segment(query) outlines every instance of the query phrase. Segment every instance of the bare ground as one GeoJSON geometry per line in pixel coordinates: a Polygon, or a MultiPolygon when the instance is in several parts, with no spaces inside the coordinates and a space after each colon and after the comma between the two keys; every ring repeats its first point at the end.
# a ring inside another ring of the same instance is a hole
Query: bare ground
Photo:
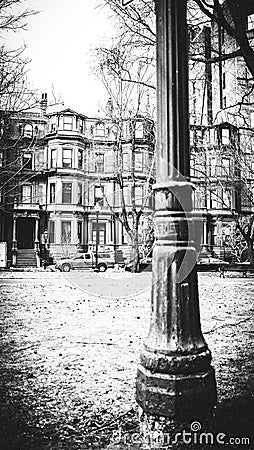
{"type": "MultiPolygon", "coordinates": [[[[0,377],[1,403],[0,408],[0,450],[81,449],[129,449],[146,448],[142,443],[130,444],[131,435],[139,430],[135,397],[135,377],[137,363],[143,340],[147,333],[149,321],[150,273],[116,276],[96,274],[91,272],[70,274],[66,277],[59,273],[47,272],[0,273],[2,283],[0,300],[1,354],[0,377]],[[120,436],[120,430],[127,443],[114,441],[114,436],[120,436]]],[[[207,275],[199,275],[202,329],[213,355],[218,391],[218,404],[215,417],[202,424],[202,430],[208,430],[214,433],[222,432],[228,437],[236,437],[238,444],[227,444],[227,448],[254,448],[253,441],[243,445],[240,437],[250,437],[253,430],[254,393],[253,372],[253,318],[254,278],[229,277],[222,279],[215,275],[207,275]]],[[[209,446],[179,444],[169,448],[208,448],[209,446]]]]}

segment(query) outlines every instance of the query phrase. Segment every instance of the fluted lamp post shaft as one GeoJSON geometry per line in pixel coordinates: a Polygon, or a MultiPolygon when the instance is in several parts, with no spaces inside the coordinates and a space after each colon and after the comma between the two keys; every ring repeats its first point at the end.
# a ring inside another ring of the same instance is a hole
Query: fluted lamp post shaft
{"type": "Polygon", "coordinates": [[[137,374],[136,393],[137,402],[145,413],[175,419],[196,419],[204,416],[211,412],[216,402],[216,388],[214,371],[211,365],[211,354],[202,334],[199,311],[198,284],[195,264],[196,258],[196,248],[193,240],[192,187],[189,176],[190,172],[188,94],[188,72],[186,6],[187,0],[156,0],[157,49],[157,176],[154,188],[156,209],[155,216],[155,230],[156,240],[153,256],[152,292],[151,307],[150,330],[142,350],[140,363],[137,374]]]}

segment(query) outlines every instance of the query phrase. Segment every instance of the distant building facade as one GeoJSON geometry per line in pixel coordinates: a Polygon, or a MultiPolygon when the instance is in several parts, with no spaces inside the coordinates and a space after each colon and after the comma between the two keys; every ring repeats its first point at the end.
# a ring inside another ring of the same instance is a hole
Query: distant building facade
{"type": "Polygon", "coordinates": [[[6,137],[3,142],[1,177],[1,202],[0,239],[7,242],[9,258],[13,266],[39,265],[48,250],[54,258],[72,255],[79,249],[95,248],[96,240],[100,250],[115,250],[120,249],[127,255],[130,242],[128,235],[116,216],[122,212],[121,191],[124,197],[124,203],[127,213],[131,213],[132,204],[130,192],[132,181],[135,176],[135,202],[137,207],[142,207],[141,227],[145,224],[146,217],[152,213],[152,201],[150,196],[144,201],[147,191],[147,179],[149,185],[153,183],[152,163],[154,159],[154,122],[148,118],[140,117],[135,119],[135,131],[133,135],[133,122],[127,120],[120,124],[108,119],[90,118],[70,109],[47,114],[44,107],[40,113],[21,113],[10,120],[11,126],[6,131],[6,137]],[[119,189],[119,173],[124,183],[123,189],[119,189]],[[121,124],[121,138],[118,132],[121,124]]]}
{"type": "MultiPolygon", "coordinates": [[[[254,211],[254,107],[253,82],[242,57],[238,56],[223,60],[218,59],[224,55],[236,51],[235,41],[222,28],[215,24],[207,24],[198,26],[190,30],[191,52],[195,55],[190,68],[190,129],[191,167],[191,178],[196,186],[194,194],[194,207],[199,213],[203,221],[203,231],[201,239],[202,249],[206,253],[222,257],[229,256],[230,249],[225,250],[225,245],[230,239],[235,228],[234,214],[240,213],[248,215],[254,211]],[[213,58],[217,58],[217,62],[212,62],[213,58]]],[[[250,40],[254,44],[254,15],[248,15],[246,19],[246,26],[250,40]]],[[[250,11],[254,14],[254,5],[250,11]]]]}
{"type": "Polygon", "coordinates": [[[34,266],[39,265],[40,236],[46,226],[47,220],[45,204],[46,192],[46,179],[44,170],[45,158],[44,134],[47,121],[43,114],[31,112],[25,112],[2,118],[4,125],[1,135],[0,159],[1,163],[0,182],[0,240],[7,242],[9,260],[13,265],[17,265],[17,257],[18,253],[20,266],[26,265],[27,259],[34,266]]]}

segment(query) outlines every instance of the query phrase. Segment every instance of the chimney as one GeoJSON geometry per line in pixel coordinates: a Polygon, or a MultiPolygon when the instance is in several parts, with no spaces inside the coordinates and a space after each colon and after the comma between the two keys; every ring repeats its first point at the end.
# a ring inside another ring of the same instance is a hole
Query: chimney
{"type": "Polygon", "coordinates": [[[47,93],[43,93],[42,96],[40,103],[41,113],[42,116],[46,115],[47,103],[47,93]]]}

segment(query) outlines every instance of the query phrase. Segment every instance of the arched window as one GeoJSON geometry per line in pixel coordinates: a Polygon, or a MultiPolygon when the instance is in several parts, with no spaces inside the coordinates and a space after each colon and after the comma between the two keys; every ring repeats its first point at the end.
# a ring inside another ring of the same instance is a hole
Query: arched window
{"type": "Polygon", "coordinates": [[[102,123],[97,123],[96,126],[96,135],[100,137],[105,137],[105,125],[102,123]]]}

